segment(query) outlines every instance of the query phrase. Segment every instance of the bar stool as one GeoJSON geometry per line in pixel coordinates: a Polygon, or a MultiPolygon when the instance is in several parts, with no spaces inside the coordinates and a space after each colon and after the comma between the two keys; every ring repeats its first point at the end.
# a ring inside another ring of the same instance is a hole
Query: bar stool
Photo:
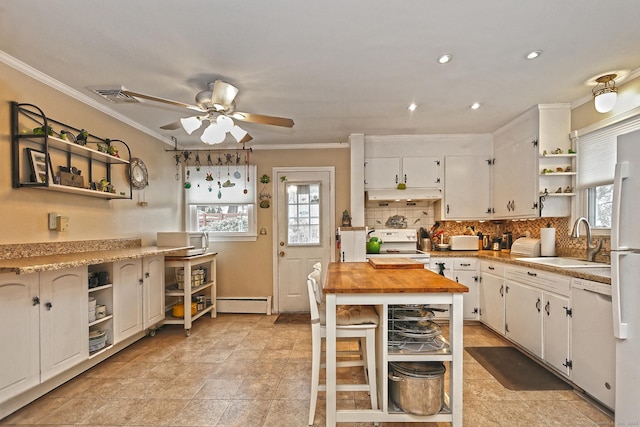
{"type": "MultiPolygon", "coordinates": [[[[336,314],[337,320],[336,338],[359,338],[360,352],[340,352],[339,356],[350,354],[357,354],[361,357],[357,360],[341,361],[336,362],[336,367],[347,367],[362,366],[365,371],[365,384],[337,384],[337,391],[367,391],[370,396],[372,409],[378,409],[375,355],[375,333],[378,323],[378,316],[373,306],[355,306],[338,306],[336,314]]],[[[312,337],[312,369],[311,392],[309,415],[309,425],[313,425],[317,401],[318,391],[326,391],[326,384],[320,384],[320,369],[326,367],[326,363],[321,365],[322,339],[326,337],[326,326],[324,308],[324,304],[318,300],[318,292],[320,285],[321,270],[314,268],[313,272],[308,275],[307,282],[310,306],[312,337]]]]}

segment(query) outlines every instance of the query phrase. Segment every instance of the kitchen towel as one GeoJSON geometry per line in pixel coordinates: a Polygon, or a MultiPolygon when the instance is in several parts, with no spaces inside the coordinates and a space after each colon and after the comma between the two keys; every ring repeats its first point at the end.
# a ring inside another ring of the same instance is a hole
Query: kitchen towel
{"type": "Polygon", "coordinates": [[[541,256],[556,256],[556,229],[548,227],[549,228],[540,228],[540,246],[541,256]]]}

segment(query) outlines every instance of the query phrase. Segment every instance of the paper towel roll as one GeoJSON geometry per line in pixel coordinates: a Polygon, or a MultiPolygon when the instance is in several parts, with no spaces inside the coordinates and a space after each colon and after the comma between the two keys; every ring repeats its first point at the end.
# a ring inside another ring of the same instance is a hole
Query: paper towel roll
{"type": "Polygon", "coordinates": [[[556,256],[556,228],[540,228],[540,244],[541,256],[556,256]]]}

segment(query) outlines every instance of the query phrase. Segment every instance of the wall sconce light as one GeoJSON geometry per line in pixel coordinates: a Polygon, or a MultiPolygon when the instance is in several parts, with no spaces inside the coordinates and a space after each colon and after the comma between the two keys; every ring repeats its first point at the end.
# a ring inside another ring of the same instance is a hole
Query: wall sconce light
{"type": "Polygon", "coordinates": [[[615,85],[614,79],[618,76],[615,74],[609,74],[597,78],[595,82],[599,83],[594,87],[592,91],[594,99],[594,105],[597,112],[604,113],[610,112],[616,106],[618,88],[615,85]],[[600,86],[601,83],[604,86],[600,86]]]}

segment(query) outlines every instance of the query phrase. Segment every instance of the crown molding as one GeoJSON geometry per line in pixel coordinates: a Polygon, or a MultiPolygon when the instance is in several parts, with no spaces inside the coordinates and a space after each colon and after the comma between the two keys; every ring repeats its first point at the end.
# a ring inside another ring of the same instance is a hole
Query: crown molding
{"type": "Polygon", "coordinates": [[[44,73],[0,50],[0,62],[5,64],[30,77],[37,81],[50,87],[113,118],[169,145],[173,146],[173,142],[165,136],[158,133],[123,115],[92,98],[72,88],[44,73]]]}

